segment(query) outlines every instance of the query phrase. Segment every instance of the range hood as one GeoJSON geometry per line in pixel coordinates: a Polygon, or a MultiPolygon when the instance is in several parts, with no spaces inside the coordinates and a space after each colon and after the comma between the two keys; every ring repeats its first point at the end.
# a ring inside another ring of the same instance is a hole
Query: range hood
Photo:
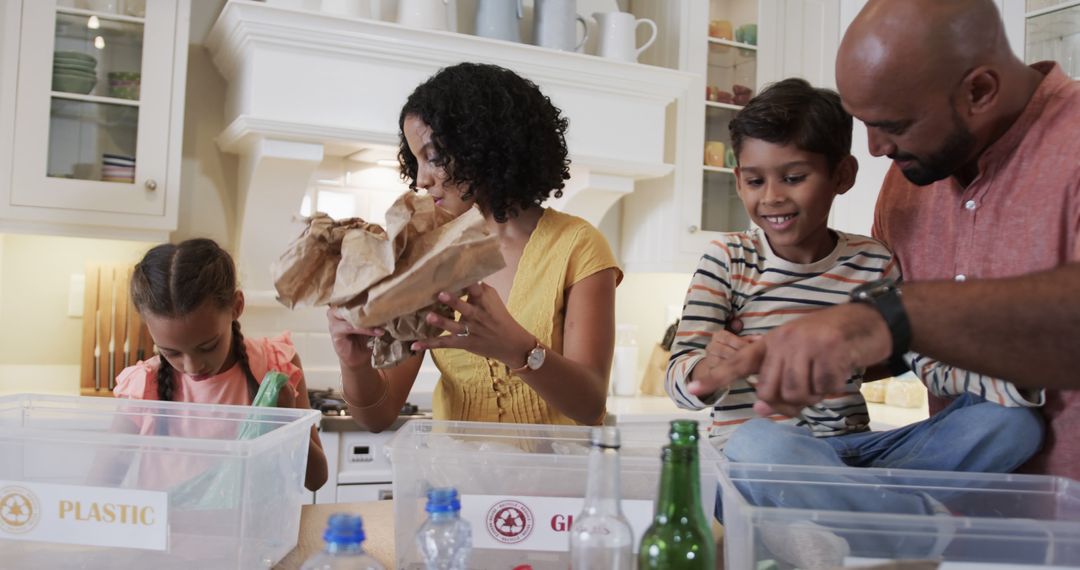
{"type": "Polygon", "coordinates": [[[454,33],[407,28],[399,24],[287,9],[258,2],[234,0],[227,3],[205,42],[218,69],[227,81],[226,128],[216,140],[223,151],[239,155],[236,254],[250,296],[273,298],[269,267],[297,232],[293,220],[315,170],[325,157],[348,156],[370,146],[397,146],[397,119],[402,105],[413,88],[441,68],[465,61],[487,62],[507,67],[536,82],[569,119],[568,143],[572,175],[562,198],[549,204],[598,224],[614,203],[634,189],[635,181],[665,176],[675,168],[666,158],[676,154],[665,146],[672,108],[686,100],[695,77],[678,71],[454,33]]]}

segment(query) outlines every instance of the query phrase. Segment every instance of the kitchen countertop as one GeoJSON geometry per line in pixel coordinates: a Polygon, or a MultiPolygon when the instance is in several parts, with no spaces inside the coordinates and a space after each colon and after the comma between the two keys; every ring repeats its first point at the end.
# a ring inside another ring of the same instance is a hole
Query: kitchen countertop
{"type": "Polygon", "coordinates": [[[677,407],[671,399],[665,396],[640,396],[610,396],[607,400],[607,410],[609,414],[615,416],[615,424],[664,422],[676,419],[693,419],[703,422],[710,422],[710,409],[696,410],[688,410],[677,407]]]}
{"type": "MultiPolygon", "coordinates": [[[[355,422],[351,416],[340,416],[324,415],[320,421],[320,431],[327,432],[337,432],[366,431],[366,429],[355,422]]],[[[409,420],[416,419],[431,419],[431,413],[420,413],[413,415],[402,415],[383,431],[396,431],[409,420]]]]}

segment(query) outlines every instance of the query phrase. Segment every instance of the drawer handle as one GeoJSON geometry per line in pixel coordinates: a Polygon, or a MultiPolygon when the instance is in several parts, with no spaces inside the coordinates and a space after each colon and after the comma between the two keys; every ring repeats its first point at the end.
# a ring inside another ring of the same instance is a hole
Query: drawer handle
{"type": "Polygon", "coordinates": [[[157,189],[157,182],[153,179],[147,179],[144,185],[147,190],[153,191],[157,189]]]}

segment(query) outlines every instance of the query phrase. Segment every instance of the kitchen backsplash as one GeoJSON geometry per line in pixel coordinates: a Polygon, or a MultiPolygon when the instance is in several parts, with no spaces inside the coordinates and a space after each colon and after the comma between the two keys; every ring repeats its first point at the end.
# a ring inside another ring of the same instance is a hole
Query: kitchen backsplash
{"type": "MultiPolygon", "coordinates": [[[[0,366],[9,366],[0,370],[0,391],[40,390],[77,392],[79,353],[82,331],[81,316],[70,316],[71,300],[81,306],[81,291],[74,290],[72,277],[82,275],[86,262],[105,263],[134,263],[153,243],[9,234],[0,236],[0,321],[6,325],[0,333],[0,366]]],[[[286,330],[290,331],[305,369],[309,386],[313,388],[337,387],[339,382],[337,360],[327,331],[325,308],[307,308],[290,310],[278,305],[256,300],[250,303],[241,320],[245,335],[252,337],[277,335],[286,330]]],[[[638,375],[654,344],[660,340],[672,314],[679,311],[691,275],[658,273],[632,273],[626,275],[617,290],[616,323],[636,326],[635,339],[638,346],[638,375]]],[[[428,359],[414,390],[420,393],[431,393],[439,373],[428,359]]]]}

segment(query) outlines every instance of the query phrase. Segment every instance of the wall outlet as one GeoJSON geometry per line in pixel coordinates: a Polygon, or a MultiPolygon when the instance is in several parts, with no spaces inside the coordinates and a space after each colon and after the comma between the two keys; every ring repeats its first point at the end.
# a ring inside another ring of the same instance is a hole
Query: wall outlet
{"type": "Polygon", "coordinates": [[[67,315],[70,317],[75,318],[82,318],[84,310],[85,280],[85,274],[73,274],[70,276],[67,315]]]}

